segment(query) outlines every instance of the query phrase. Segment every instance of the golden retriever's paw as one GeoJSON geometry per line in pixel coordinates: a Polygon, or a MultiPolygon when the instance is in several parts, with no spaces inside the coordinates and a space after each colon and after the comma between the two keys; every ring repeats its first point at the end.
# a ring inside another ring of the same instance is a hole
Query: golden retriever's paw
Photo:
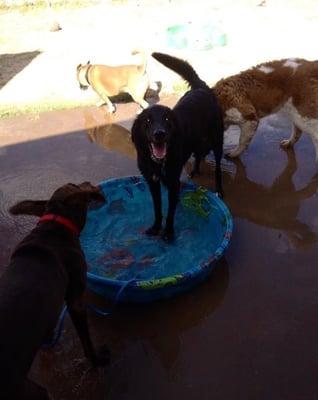
{"type": "Polygon", "coordinates": [[[280,146],[283,148],[288,148],[292,147],[293,144],[291,140],[289,139],[285,139],[280,142],[280,146]]]}
{"type": "Polygon", "coordinates": [[[243,150],[240,149],[240,148],[236,148],[232,150],[227,153],[226,152],[226,157],[232,158],[236,158],[237,157],[241,154],[243,150]]]}

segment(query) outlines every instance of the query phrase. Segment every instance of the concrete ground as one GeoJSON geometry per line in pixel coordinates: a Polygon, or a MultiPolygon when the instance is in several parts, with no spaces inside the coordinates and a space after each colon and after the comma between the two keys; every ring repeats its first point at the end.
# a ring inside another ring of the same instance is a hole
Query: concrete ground
{"type": "MultiPolygon", "coordinates": [[[[207,1],[199,0],[195,2],[187,0],[171,1],[166,0],[128,1],[105,1],[91,7],[79,9],[40,9],[24,14],[17,12],[0,12],[0,111],[8,110],[12,113],[24,107],[44,109],[87,103],[94,104],[97,96],[90,90],[84,92],[79,90],[75,72],[76,66],[89,60],[93,63],[103,63],[113,65],[139,61],[129,55],[133,48],[144,48],[149,54],[153,51],[165,51],[189,60],[201,77],[211,84],[222,78],[240,71],[260,62],[289,57],[318,58],[318,52],[315,41],[318,36],[318,3],[314,0],[265,0],[221,0],[207,1]],[[192,29],[187,48],[178,50],[170,46],[167,37],[167,27],[178,24],[188,24],[192,29]],[[202,33],[200,30],[206,23],[217,29],[211,39],[214,44],[213,48],[207,51],[197,50],[202,33]],[[60,22],[62,30],[55,32],[49,32],[53,21],[60,22]],[[218,46],[218,37],[222,34],[226,34],[226,46],[218,46]]],[[[152,81],[162,80],[164,92],[170,92],[179,85],[180,79],[174,74],[149,57],[148,68],[152,81]]]]}
{"type": "MultiPolygon", "coordinates": [[[[156,400],[180,398],[187,400],[235,400],[239,399],[276,400],[314,400],[318,399],[317,244],[318,233],[317,200],[318,175],[313,145],[308,135],[303,135],[293,150],[286,152],[279,147],[280,140],[289,136],[290,125],[283,116],[275,115],[263,120],[249,149],[235,162],[223,160],[222,165],[226,203],[235,219],[233,237],[225,256],[206,282],[190,292],[172,299],[148,305],[118,307],[110,318],[88,315],[93,338],[98,345],[108,342],[112,352],[112,362],[106,370],[93,371],[84,358],[79,340],[68,317],[60,341],[54,349],[39,351],[29,376],[48,388],[55,400],[156,400]]],[[[75,65],[90,58],[92,62],[119,63],[127,60],[131,48],[141,45],[149,51],[156,50],[171,51],[164,35],[167,26],[187,20],[213,19],[219,23],[227,34],[228,44],[208,51],[186,50],[174,52],[191,62],[203,78],[212,83],[218,79],[265,60],[287,57],[317,58],[318,2],[311,0],[268,0],[263,7],[253,0],[195,1],[195,7],[188,1],[150,1],[144,2],[127,2],[114,7],[108,0],[90,9],[27,14],[0,13],[0,107],[20,108],[24,105],[95,101],[94,93],[79,91],[75,77],[75,65]],[[58,19],[63,29],[57,33],[48,30],[53,19],[58,19]]],[[[134,151],[128,135],[137,107],[134,103],[118,104],[118,112],[110,117],[94,106],[66,111],[30,115],[0,120],[0,274],[7,265],[12,249],[34,226],[36,218],[10,216],[7,210],[14,202],[28,198],[47,198],[61,183],[88,180],[96,183],[107,178],[138,173],[134,151]]],[[[177,76],[149,60],[149,70],[153,79],[163,81],[166,92],[175,84],[177,76]]],[[[211,163],[207,161],[197,182],[211,189],[214,185],[211,163]]],[[[106,307],[107,301],[87,291],[87,301],[106,307]]],[[[226,148],[237,143],[237,130],[232,130],[226,134],[226,148]]],[[[176,97],[162,100],[172,106],[176,97]]]]}
{"type": "MultiPolygon", "coordinates": [[[[280,139],[288,137],[290,125],[283,117],[274,116],[263,120],[255,138],[239,162],[222,161],[225,200],[234,217],[234,230],[232,240],[224,258],[205,282],[190,292],[171,299],[148,305],[118,307],[109,318],[89,314],[89,321],[94,341],[99,345],[108,343],[112,352],[112,360],[108,369],[91,370],[88,362],[84,359],[80,343],[68,318],[60,341],[54,349],[39,351],[29,376],[47,387],[55,400],[138,400],[148,399],[221,400],[253,399],[264,400],[315,400],[318,396],[317,368],[318,364],[317,280],[318,198],[316,194],[318,183],[317,168],[313,146],[308,136],[303,135],[293,151],[286,152],[279,147],[280,139]]],[[[88,180],[96,183],[107,178],[138,173],[132,145],[127,139],[137,106],[131,103],[119,105],[117,114],[108,119],[101,110],[94,107],[44,114],[36,118],[24,117],[0,121],[0,236],[0,273],[7,264],[12,247],[34,226],[36,219],[31,217],[11,217],[6,210],[15,202],[27,198],[47,198],[61,183],[88,180]]],[[[201,176],[196,182],[213,189],[212,165],[206,162],[201,176]]],[[[106,308],[106,301],[87,291],[87,301],[106,308]]],[[[231,131],[226,138],[226,148],[236,142],[237,136],[231,131]]],[[[167,102],[171,106],[177,100],[171,97],[167,102]]]]}

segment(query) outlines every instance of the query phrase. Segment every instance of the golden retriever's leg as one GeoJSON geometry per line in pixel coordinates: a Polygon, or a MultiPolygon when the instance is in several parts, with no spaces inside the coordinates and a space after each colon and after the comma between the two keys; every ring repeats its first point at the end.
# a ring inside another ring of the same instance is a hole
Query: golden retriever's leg
{"type": "Polygon", "coordinates": [[[313,133],[310,135],[314,145],[316,153],[316,163],[318,163],[318,131],[315,133],[313,133]]]}
{"type": "Polygon", "coordinates": [[[291,135],[289,139],[285,139],[280,142],[280,144],[283,148],[287,148],[293,146],[299,139],[302,133],[301,129],[299,129],[294,123],[291,135]]]}
{"type": "Polygon", "coordinates": [[[240,126],[241,132],[239,140],[239,145],[234,149],[226,155],[232,158],[237,157],[247,148],[255,133],[258,125],[259,120],[245,120],[240,126]]]}

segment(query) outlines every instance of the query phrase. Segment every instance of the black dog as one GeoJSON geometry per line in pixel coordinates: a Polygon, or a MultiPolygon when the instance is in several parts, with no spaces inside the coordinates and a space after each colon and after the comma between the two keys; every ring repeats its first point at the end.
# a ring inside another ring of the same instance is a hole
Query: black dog
{"type": "Polygon", "coordinates": [[[216,190],[221,197],[223,195],[220,162],[222,157],[223,149],[223,137],[224,133],[222,111],[212,90],[198,76],[192,67],[186,62],[171,56],[160,53],[152,53],[153,57],[163,64],[181,75],[190,85],[191,89],[181,98],[173,109],[158,104],[143,111],[135,120],[132,129],[132,139],[136,147],[138,166],[148,184],[153,199],[155,218],[154,224],[145,233],[155,235],[160,233],[162,225],[161,196],[160,180],[167,186],[169,193],[169,206],[166,224],[163,234],[165,240],[172,241],[174,234],[174,217],[179,195],[180,177],[183,166],[193,153],[195,160],[194,166],[191,176],[199,172],[200,160],[213,150],[216,162],[216,190]]]}
{"type": "Polygon", "coordinates": [[[10,263],[0,279],[0,398],[4,400],[29,399],[49,399],[47,390],[27,379],[28,372],[39,348],[44,341],[51,337],[65,300],[70,316],[81,340],[85,354],[95,366],[107,364],[109,360],[109,352],[105,346],[97,356],[90,338],[83,298],[86,282],[86,273],[87,267],[84,255],[80,247],[79,234],[85,223],[88,205],[91,200],[105,202],[104,198],[97,187],[87,182],[78,185],[68,184],[56,190],[49,201],[22,201],[9,209],[12,214],[24,214],[41,216],[38,225],[18,245],[12,255],[10,263]]]}

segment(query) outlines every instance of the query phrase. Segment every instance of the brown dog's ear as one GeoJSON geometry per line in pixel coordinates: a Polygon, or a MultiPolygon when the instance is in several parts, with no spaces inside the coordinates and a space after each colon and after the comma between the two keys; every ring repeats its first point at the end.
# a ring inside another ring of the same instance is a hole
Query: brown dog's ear
{"type": "Polygon", "coordinates": [[[87,63],[87,65],[90,65],[90,59],[87,63]]]}
{"type": "Polygon", "coordinates": [[[92,192],[90,195],[90,199],[94,201],[101,202],[103,202],[103,204],[106,200],[105,196],[100,192],[92,192]]]}
{"type": "Polygon", "coordinates": [[[47,202],[48,201],[37,200],[39,201],[28,200],[24,200],[26,201],[19,202],[10,208],[9,211],[12,215],[27,215],[42,216],[44,213],[47,202]]]}
{"type": "Polygon", "coordinates": [[[82,64],[78,64],[77,66],[77,70],[79,70],[82,66],[82,64]]]}
{"type": "Polygon", "coordinates": [[[84,190],[84,191],[72,194],[67,199],[68,204],[72,203],[81,202],[83,201],[88,203],[89,201],[105,202],[105,197],[98,190],[94,191],[84,190]]]}

